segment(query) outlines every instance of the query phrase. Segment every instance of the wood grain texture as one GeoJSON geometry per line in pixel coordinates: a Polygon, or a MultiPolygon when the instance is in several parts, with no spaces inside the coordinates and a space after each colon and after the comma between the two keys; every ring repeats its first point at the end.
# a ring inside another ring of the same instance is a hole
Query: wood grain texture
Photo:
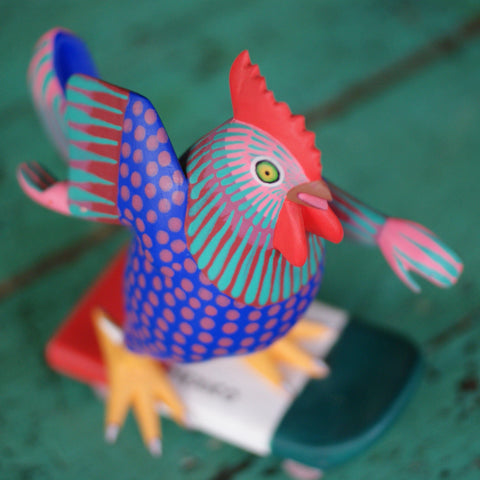
{"type": "Polygon", "coordinates": [[[442,236],[463,258],[467,267],[458,287],[442,292],[422,283],[424,295],[414,296],[395,278],[377,252],[354,245],[329,246],[323,298],[373,322],[404,332],[425,347],[428,372],[417,396],[398,423],[369,451],[329,474],[327,478],[343,480],[370,478],[409,479],[457,478],[474,479],[480,476],[480,390],[479,241],[480,115],[480,42],[475,35],[460,36],[453,49],[447,46],[404,74],[392,67],[476,21],[479,13],[472,2],[425,1],[305,2],[263,0],[236,2],[210,1],[158,2],[121,0],[114,4],[89,0],[68,3],[50,0],[1,3],[0,51],[2,95],[0,99],[0,205],[2,209],[0,244],[2,253],[0,268],[2,329],[0,339],[0,479],[159,478],[198,480],[287,479],[276,458],[261,459],[165,421],[165,453],[161,461],[150,459],[130,418],[115,449],[105,445],[101,436],[103,408],[88,389],[50,371],[43,361],[43,348],[52,332],[126,236],[98,236],[97,226],[42,210],[22,195],[13,175],[17,164],[35,158],[60,174],[65,170],[36,121],[24,80],[33,44],[44,31],[58,24],[74,30],[87,41],[105,79],[149,96],[163,118],[178,153],[231,114],[226,73],[237,52],[249,47],[253,62],[258,62],[277,98],[288,101],[294,112],[308,112],[328,178],[383,211],[422,222],[442,236]],[[365,95],[353,99],[344,94],[373,78],[365,95]],[[393,71],[387,82],[375,76],[381,71],[393,71]],[[331,111],[328,106],[340,98],[342,108],[331,111]]]}

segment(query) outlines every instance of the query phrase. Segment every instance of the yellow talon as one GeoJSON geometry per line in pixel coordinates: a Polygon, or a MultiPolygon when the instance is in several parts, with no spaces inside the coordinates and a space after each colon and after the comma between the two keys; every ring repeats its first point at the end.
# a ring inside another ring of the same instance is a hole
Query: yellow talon
{"type": "Polygon", "coordinates": [[[300,320],[286,336],[277,341],[267,349],[250,355],[246,357],[246,362],[270,382],[277,387],[282,388],[284,381],[279,365],[287,365],[295,369],[302,371],[311,377],[316,378],[325,378],[329,373],[329,368],[323,361],[310,354],[298,346],[298,342],[320,338],[328,334],[330,330],[327,326],[306,320],[300,320]]]}
{"type": "Polygon", "coordinates": [[[106,407],[106,425],[105,436],[107,441],[114,442],[123,423],[130,407],[132,407],[144,442],[151,453],[156,456],[160,455],[162,450],[160,422],[155,406],[160,400],[170,408],[173,418],[183,423],[185,418],[184,408],[171,383],[160,363],[149,357],[129,352],[124,346],[122,333],[117,327],[113,325],[103,311],[96,309],[93,313],[93,318],[102,353],[106,366],[109,389],[106,407]]]}

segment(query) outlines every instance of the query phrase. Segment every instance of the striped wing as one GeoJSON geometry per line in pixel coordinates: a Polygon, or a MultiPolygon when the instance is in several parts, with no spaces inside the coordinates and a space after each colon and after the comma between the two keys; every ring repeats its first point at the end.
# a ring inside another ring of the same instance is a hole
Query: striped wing
{"type": "Polygon", "coordinates": [[[430,231],[421,225],[408,221],[389,217],[381,230],[377,242],[385,258],[398,277],[411,289],[416,292],[420,292],[420,287],[413,279],[409,271],[415,272],[437,286],[442,287],[449,287],[455,283],[462,271],[463,267],[460,259],[430,231]]]}
{"type": "Polygon", "coordinates": [[[68,125],[69,179],[68,199],[71,214],[96,220],[115,221],[119,216],[117,204],[118,190],[119,164],[122,140],[124,113],[128,105],[130,92],[97,79],[82,75],[74,75],[68,80],[66,120],[68,125]]]}

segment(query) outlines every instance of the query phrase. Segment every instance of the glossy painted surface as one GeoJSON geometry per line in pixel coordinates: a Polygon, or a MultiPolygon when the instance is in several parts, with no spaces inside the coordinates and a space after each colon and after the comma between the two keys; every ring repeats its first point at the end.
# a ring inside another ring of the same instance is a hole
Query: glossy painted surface
{"type": "Polygon", "coordinates": [[[294,3],[260,2],[226,5],[222,2],[188,3],[181,6],[139,4],[135,11],[120,2],[113,12],[111,6],[89,1],[69,6],[52,1],[45,4],[4,5],[0,47],[4,96],[0,99],[2,142],[2,260],[0,267],[3,297],[1,305],[3,322],[1,383],[2,431],[12,432],[0,438],[0,473],[8,478],[68,478],[112,476],[119,478],[166,476],[191,479],[218,478],[284,478],[275,459],[258,459],[167,423],[165,435],[170,440],[161,463],[147,458],[131,422],[116,449],[104,447],[100,430],[102,407],[85,388],[49,372],[43,361],[43,347],[52,331],[119,244],[119,238],[108,238],[98,226],[46,212],[23,197],[13,178],[18,162],[37,158],[57,172],[64,168],[46,141],[31,108],[24,79],[33,44],[42,33],[54,25],[64,25],[81,34],[96,53],[103,77],[144,93],[155,103],[180,151],[228,116],[230,107],[224,73],[238,51],[248,46],[279,99],[287,99],[294,110],[307,113],[307,124],[316,132],[327,176],[343,188],[386,211],[424,223],[441,235],[462,256],[467,269],[459,285],[446,293],[425,286],[423,296],[413,296],[385,266],[379,255],[352,244],[329,248],[322,298],[417,339],[427,351],[427,376],[414,403],[384,439],[364,455],[328,475],[332,478],[474,478],[478,477],[478,317],[480,257],[478,253],[478,119],[479,43],[473,34],[456,34],[446,47],[439,44],[415,68],[396,70],[393,81],[384,75],[388,90],[375,83],[368,95],[336,97],[344,91],[449,32],[457,32],[463,23],[475,17],[474,5],[426,2],[421,5],[372,2],[365,6],[310,2],[301,10],[294,3]],[[317,107],[333,99],[335,108],[319,117],[317,107]]]}

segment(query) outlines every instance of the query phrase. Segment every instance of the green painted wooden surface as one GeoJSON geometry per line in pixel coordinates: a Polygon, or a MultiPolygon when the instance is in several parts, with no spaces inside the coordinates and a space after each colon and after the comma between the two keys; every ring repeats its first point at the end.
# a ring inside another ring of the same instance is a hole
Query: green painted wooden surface
{"type": "Polygon", "coordinates": [[[165,454],[160,461],[148,458],[131,418],[114,449],[103,443],[101,431],[103,408],[87,388],[49,371],[43,360],[43,348],[51,333],[124,239],[126,235],[43,210],[22,195],[14,179],[17,163],[36,158],[60,174],[65,170],[39,127],[25,87],[25,74],[34,42],[45,30],[60,24],[85,37],[105,79],[148,95],[162,116],[178,152],[229,116],[228,68],[239,50],[249,48],[253,61],[259,63],[278,99],[287,100],[295,112],[308,112],[322,152],[326,176],[379,209],[424,223],[443,237],[464,258],[466,269],[458,286],[446,292],[424,284],[423,296],[414,296],[396,279],[378,253],[350,244],[329,247],[326,281],[320,297],[368,320],[405,333],[424,346],[428,372],[414,401],[388,434],[363,455],[328,473],[330,479],[388,479],[479,478],[480,474],[480,362],[479,247],[480,58],[479,9],[474,2],[425,1],[307,2],[242,1],[116,2],[114,10],[108,2],[0,1],[0,183],[1,231],[0,294],[1,333],[0,340],[0,478],[17,479],[139,478],[198,479],[285,479],[278,458],[261,459],[165,421],[165,454]],[[419,62],[400,62],[426,50],[419,62]],[[319,118],[319,106],[330,103],[334,106],[319,118]],[[394,65],[393,74],[376,76],[377,71],[389,72],[394,65]],[[471,22],[465,35],[464,22],[471,22]]]}

